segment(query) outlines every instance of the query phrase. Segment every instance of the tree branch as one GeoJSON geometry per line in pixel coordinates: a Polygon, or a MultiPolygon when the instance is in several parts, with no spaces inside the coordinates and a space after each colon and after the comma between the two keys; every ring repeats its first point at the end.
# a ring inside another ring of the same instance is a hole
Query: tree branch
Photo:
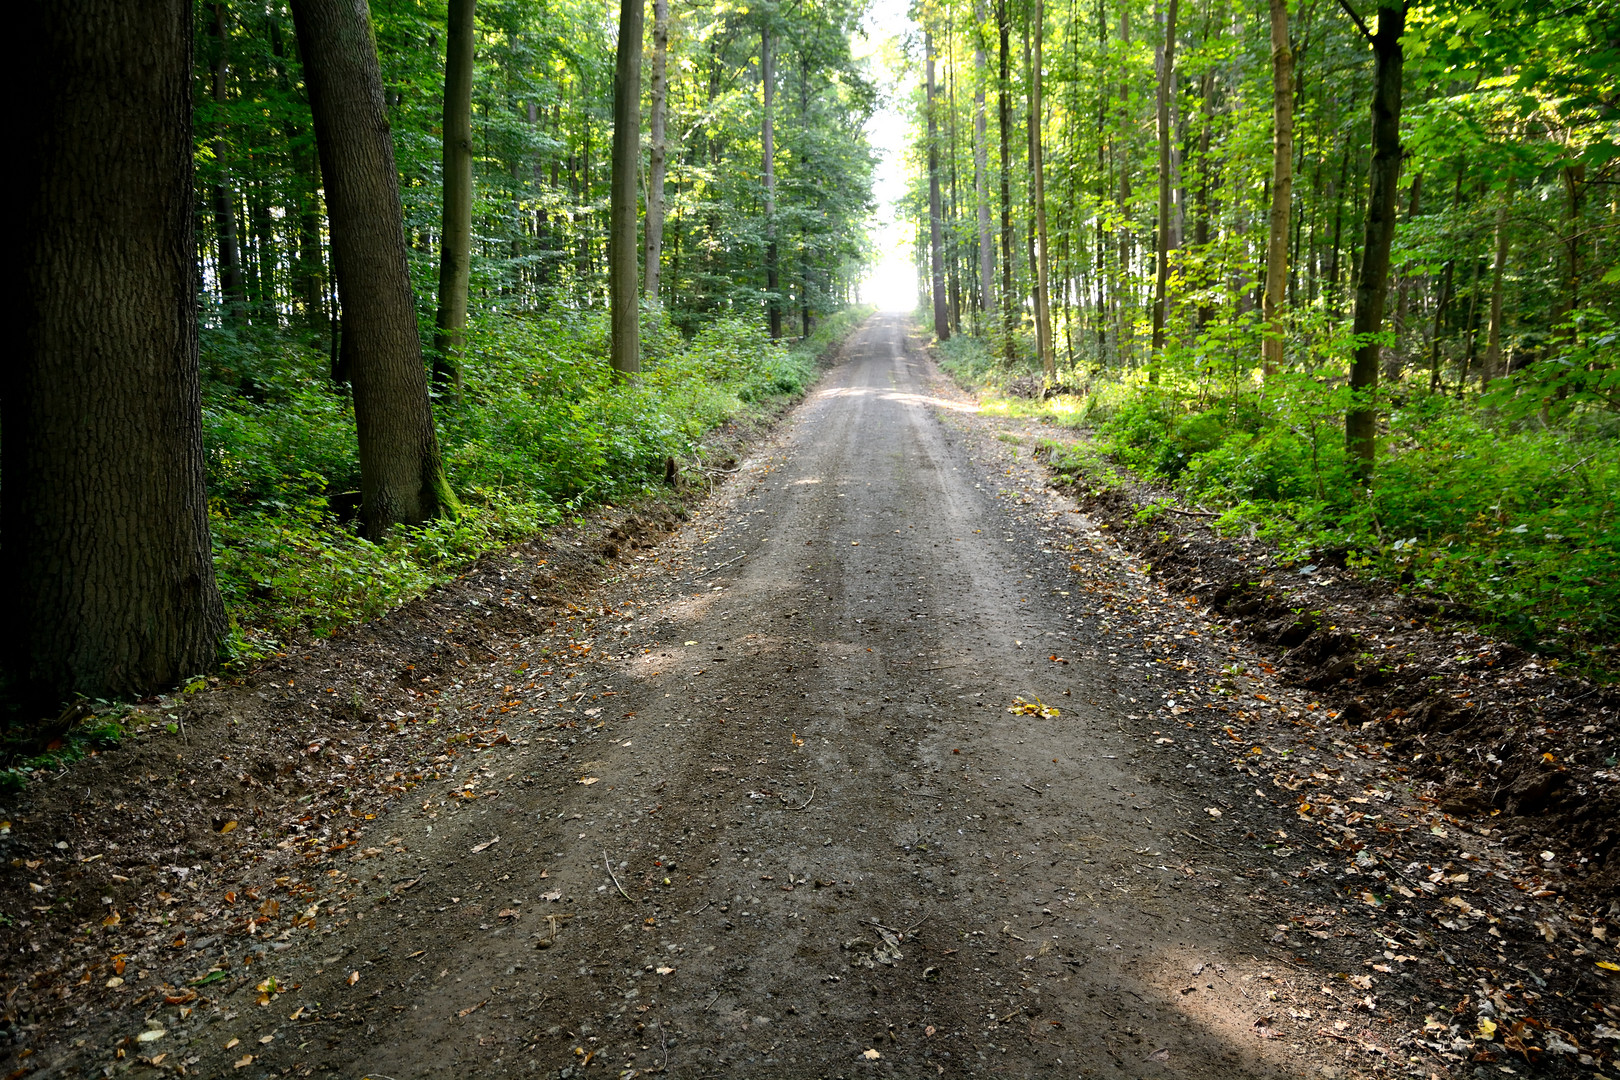
{"type": "Polygon", "coordinates": [[[1368,41],[1372,41],[1374,36],[1363,20],[1350,5],[1347,0],[1338,0],[1340,6],[1368,41]]]}

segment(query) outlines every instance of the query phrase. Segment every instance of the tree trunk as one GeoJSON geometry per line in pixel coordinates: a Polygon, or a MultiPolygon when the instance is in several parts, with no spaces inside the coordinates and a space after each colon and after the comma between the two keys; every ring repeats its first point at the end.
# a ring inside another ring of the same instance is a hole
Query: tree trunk
{"type": "Polygon", "coordinates": [[[442,390],[458,390],[461,382],[461,362],[467,318],[472,228],[472,163],[471,98],[475,49],[475,0],[449,0],[442,134],[443,193],[438,298],[433,357],[433,382],[442,390]]]}
{"type": "Polygon", "coordinates": [[[1509,250],[1509,240],[1507,214],[1514,187],[1510,182],[1497,209],[1495,224],[1495,238],[1486,353],[1480,376],[1482,391],[1494,377],[1503,375],[1502,337],[1504,289],[1504,272],[1509,250]]]}
{"type": "Polygon", "coordinates": [[[417,524],[459,508],[444,474],[432,416],[408,264],[398,180],[373,33],[365,0],[291,0],[324,178],[336,278],[343,316],[339,372],[352,384],[361,474],[361,524],[366,536],[380,539],[394,524],[417,524]]]}
{"type": "Polygon", "coordinates": [[[610,364],[623,379],[639,371],[639,301],[641,277],[638,271],[637,219],[640,136],[640,65],[643,46],[644,0],[621,0],[614,84],[609,253],[609,294],[611,333],[610,364]]]}
{"type": "Polygon", "coordinates": [[[978,268],[981,308],[987,314],[996,308],[993,299],[994,279],[994,254],[988,186],[987,133],[984,86],[985,74],[985,58],[982,35],[984,16],[983,0],[977,0],[975,11],[974,47],[975,90],[974,135],[974,182],[977,207],[978,239],[978,268]]]}
{"type": "MultiPolygon", "coordinates": [[[[213,140],[212,148],[217,170],[211,193],[217,245],[217,274],[226,315],[231,322],[244,328],[248,323],[247,303],[233,194],[230,183],[228,142],[221,133],[213,140]]],[[[214,40],[215,52],[210,70],[211,91],[216,108],[216,130],[223,132],[225,125],[225,108],[227,100],[228,58],[225,4],[218,2],[212,4],[212,18],[208,25],[209,36],[214,40]]]]}
{"type": "Polygon", "coordinates": [[[1011,172],[1010,29],[1005,0],[997,0],[997,16],[999,39],[998,101],[1000,148],[1000,241],[1002,265],[1002,286],[1000,305],[1003,316],[1003,332],[1002,353],[1004,361],[1010,365],[1015,360],[1017,307],[1013,290],[1012,228],[1010,178],[1011,172]]]}
{"type": "Polygon", "coordinates": [[[1171,146],[1173,135],[1170,125],[1169,100],[1174,87],[1175,44],[1178,0],[1168,0],[1165,17],[1157,95],[1158,173],[1158,209],[1156,230],[1155,287],[1152,317],[1152,359],[1149,375],[1151,381],[1157,382],[1164,344],[1169,270],[1171,195],[1171,146]]]}
{"type": "Polygon", "coordinates": [[[1430,381],[1429,390],[1431,394],[1438,392],[1441,386],[1441,337],[1444,318],[1452,298],[1452,285],[1454,270],[1454,260],[1447,260],[1443,270],[1433,322],[1430,346],[1430,381]]]}
{"type": "Polygon", "coordinates": [[[644,295],[650,302],[658,300],[663,252],[664,197],[667,151],[666,125],[667,97],[667,59],[669,28],[668,0],[654,0],[654,59],[650,92],[652,109],[649,169],[645,216],[644,295]]]}
{"type": "Polygon", "coordinates": [[[1043,113],[1042,86],[1044,3],[1034,3],[1032,9],[1034,55],[1030,83],[1030,114],[1029,118],[1030,166],[1033,187],[1032,196],[1036,242],[1036,276],[1034,294],[1038,351],[1046,380],[1051,383],[1056,381],[1056,363],[1051,324],[1049,286],[1050,265],[1048,227],[1045,200],[1041,126],[1043,113]]]}
{"type": "Polygon", "coordinates": [[[942,241],[941,200],[937,139],[935,67],[931,32],[925,31],[929,200],[929,243],[932,305],[935,337],[943,343],[951,337],[948,302],[945,289],[942,241]]]}
{"type": "Polygon", "coordinates": [[[779,285],[778,248],[776,232],[776,185],[774,163],[774,120],[775,60],[772,49],[772,34],[767,15],[762,27],[760,74],[763,92],[762,141],[762,157],[766,242],[767,304],[770,336],[774,340],[782,337],[782,309],[779,285]]]}
{"type": "Polygon", "coordinates": [[[214,577],[205,492],[198,357],[193,186],[192,5],[178,0],[64,0],[23,6],[13,13],[14,29],[27,44],[14,59],[20,89],[14,138],[22,159],[12,171],[17,214],[4,260],[14,345],[0,410],[0,534],[11,571],[4,661],[24,697],[47,702],[73,694],[95,697],[145,693],[208,668],[226,624],[214,577]]]}
{"type": "Polygon", "coordinates": [[[1269,0],[1273,79],[1273,155],[1270,190],[1271,199],[1265,285],[1262,303],[1262,314],[1265,325],[1262,352],[1264,374],[1268,378],[1276,374],[1284,359],[1284,324],[1280,315],[1288,274],[1288,249],[1293,179],[1293,76],[1294,60],[1289,35],[1286,0],[1269,0]]]}
{"type": "Polygon", "coordinates": [[[1371,36],[1375,59],[1372,107],[1372,148],[1363,247],[1356,288],[1356,307],[1352,327],[1355,343],[1349,385],[1356,398],[1346,413],[1346,445],[1357,482],[1368,485],[1373,477],[1376,447],[1376,397],[1379,375],[1380,334],[1386,302],[1390,251],[1395,223],[1397,186],[1401,161],[1399,122],[1401,109],[1403,48],[1400,40],[1405,28],[1406,5],[1388,3],[1377,10],[1377,31],[1371,36]]]}

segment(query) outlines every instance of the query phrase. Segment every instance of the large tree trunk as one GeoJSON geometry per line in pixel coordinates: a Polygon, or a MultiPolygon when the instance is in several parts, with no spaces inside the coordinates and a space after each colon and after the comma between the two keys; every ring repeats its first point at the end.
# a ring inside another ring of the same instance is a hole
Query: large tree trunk
{"type": "Polygon", "coordinates": [[[637,231],[639,153],[640,147],[640,66],[643,44],[644,0],[621,0],[614,84],[614,119],[610,205],[609,285],[611,334],[610,363],[622,378],[639,372],[639,285],[637,231]]]}
{"type": "Polygon", "coordinates": [[[779,287],[778,245],[776,231],[776,186],[774,162],[774,117],[775,63],[771,30],[768,13],[762,25],[760,73],[763,95],[763,110],[761,131],[766,243],[767,307],[770,337],[779,340],[782,335],[782,308],[779,287]]]}
{"type": "Polygon", "coordinates": [[[438,298],[433,357],[434,383],[442,389],[458,389],[461,381],[461,362],[467,318],[472,226],[472,163],[471,96],[475,49],[475,0],[449,0],[442,139],[443,191],[438,298]]]}
{"type": "Polygon", "coordinates": [[[998,98],[998,116],[1000,143],[1000,239],[1002,266],[1002,286],[1000,304],[1003,317],[1002,356],[1009,366],[1014,360],[1016,353],[1015,331],[1018,307],[1013,289],[1012,229],[1010,180],[1011,174],[1010,27],[1005,0],[997,0],[997,17],[999,40],[998,98]]]}
{"type": "Polygon", "coordinates": [[[976,0],[974,36],[975,101],[974,124],[974,181],[977,210],[978,236],[978,268],[981,310],[987,313],[994,311],[994,256],[989,194],[988,190],[987,133],[984,86],[985,72],[985,56],[982,37],[984,17],[983,0],[976,0]]]}
{"type": "Polygon", "coordinates": [[[192,6],[182,0],[63,0],[20,6],[11,17],[19,42],[15,141],[22,159],[12,168],[15,217],[5,261],[13,356],[0,398],[0,535],[10,580],[4,661],[25,695],[106,697],[143,693],[207,668],[226,624],[214,577],[205,494],[198,359],[192,170],[192,6]]]}
{"type": "Polygon", "coordinates": [[[1270,14],[1273,78],[1273,155],[1270,190],[1271,200],[1265,286],[1262,301],[1262,314],[1265,325],[1262,352],[1264,373],[1268,378],[1279,370],[1284,356],[1284,326],[1280,315],[1288,274],[1288,245],[1293,181],[1293,56],[1289,36],[1286,0],[1270,0],[1270,14]]]}
{"type": "Polygon", "coordinates": [[[1164,346],[1169,268],[1171,204],[1172,200],[1171,145],[1173,135],[1170,125],[1169,99],[1174,87],[1174,67],[1178,0],[1168,0],[1164,24],[1156,105],[1158,142],[1158,196],[1155,265],[1155,287],[1153,304],[1150,379],[1158,382],[1162,350],[1164,346]]]}
{"type": "Polygon", "coordinates": [[[935,68],[931,33],[925,31],[929,200],[929,247],[931,278],[931,294],[935,337],[942,342],[950,338],[949,308],[945,288],[945,277],[942,244],[942,221],[937,138],[935,68]]]}
{"type": "Polygon", "coordinates": [[[1041,126],[1043,113],[1042,84],[1044,6],[1038,3],[1032,5],[1031,18],[1033,22],[1034,54],[1030,80],[1029,127],[1031,195],[1036,243],[1034,298],[1038,352],[1046,379],[1050,383],[1056,380],[1055,354],[1052,337],[1049,290],[1050,267],[1047,219],[1045,200],[1041,126]]]}
{"type": "Polygon", "coordinates": [[[644,293],[649,302],[658,300],[663,246],[664,212],[664,192],[667,152],[666,124],[667,98],[667,59],[669,28],[668,0],[654,0],[654,39],[653,68],[650,91],[652,112],[651,119],[649,172],[645,217],[644,293]]]}
{"type": "Polygon", "coordinates": [[[1371,35],[1375,61],[1372,107],[1372,149],[1363,248],[1357,281],[1355,314],[1351,328],[1356,342],[1348,384],[1356,397],[1346,414],[1346,445],[1357,481],[1369,484],[1373,475],[1376,447],[1376,397],[1379,375],[1380,335],[1386,303],[1390,252],[1395,222],[1397,186],[1401,161],[1399,122],[1401,108],[1403,48],[1400,40],[1405,28],[1406,6],[1402,3],[1379,7],[1377,31],[1371,35]]]}
{"type": "MultiPolygon", "coordinates": [[[[230,183],[228,142],[220,133],[211,145],[217,170],[212,187],[211,198],[216,231],[217,273],[223,304],[229,321],[245,327],[248,321],[246,296],[233,192],[230,183]]],[[[225,4],[216,1],[212,6],[212,17],[208,25],[208,36],[213,39],[214,53],[210,70],[210,87],[216,108],[216,129],[224,130],[228,80],[228,54],[225,4]]]]}
{"type": "Polygon", "coordinates": [[[417,524],[459,508],[443,471],[427,390],[427,381],[409,273],[398,180],[374,40],[366,0],[291,0],[315,127],[330,222],[335,274],[343,315],[339,373],[352,384],[361,474],[361,525],[367,537],[380,538],[395,524],[417,524]]]}

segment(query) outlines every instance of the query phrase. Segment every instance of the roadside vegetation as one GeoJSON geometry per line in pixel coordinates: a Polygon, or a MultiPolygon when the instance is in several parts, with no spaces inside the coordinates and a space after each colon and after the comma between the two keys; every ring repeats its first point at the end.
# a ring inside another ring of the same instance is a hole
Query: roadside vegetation
{"type": "Polygon", "coordinates": [[[1088,438],[1057,453],[1056,467],[1095,487],[1136,476],[1174,493],[1180,505],[1218,514],[1218,527],[1267,538],[1302,566],[1325,559],[1456,604],[1504,637],[1527,648],[1596,673],[1620,671],[1620,418],[1602,402],[1581,357],[1516,372],[1493,382],[1487,393],[1460,397],[1407,385],[1387,398],[1378,479],[1370,486],[1355,485],[1343,435],[1344,387],[1326,373],[1290,373],[1262,380],[1257,373],[1220,374],[1193,366],[1166,365],[1156,385],[1142,372],[1060,371],[1059,382],[1073,390],[1044,399],[1034,359],[1007,368],[978,339],[963,336],[941,346],[944,367],[962,382],[985,388],[987,408],[1083,430],[1088,438]]]}
{"type": "Polygon", "coordinates": [[[461,501],[461,512],[369,541],[354,527],[360,483],[352,405],[343,387],[322,377],[327,358],[320,347],[286,337],[216,332],[206,337],[204,426],[216,570],[233,626],[226,645],[236,662],[278,651],[296,633],[324,634],[377,615],[457,573],[482,554],[520,540],[594,505],[674,493],[665,480],[672,459],[677,470],[701,461],[703,436],[723,424],[760,420],[798,396],[817,373],[817,358],[871,311],[854,306],[822,321],[809,339],[773,342],[758,321],[723,318],[687,339],[657,309],[643,315],[641,377],[630,385],[616,380],[607,364],[607,314],[560,312],[538,317],[490,317],[471,331],[462,392],[435,402],[447,474],[461,501]]]}

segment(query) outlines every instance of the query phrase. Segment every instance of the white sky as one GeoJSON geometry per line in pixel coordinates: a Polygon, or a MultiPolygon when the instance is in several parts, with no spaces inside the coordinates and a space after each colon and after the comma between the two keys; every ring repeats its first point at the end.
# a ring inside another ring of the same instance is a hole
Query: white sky
{"type": "Polygon", "coordinates": [[[913,27],[907,15],[909,0],[871,0],[866,22],[869,37],[866,47],[875,58],[883,83],[882,105],[867,126],[868,138],[880,159],[875,174],[874,193],[877,210],[870,227],[876,256],[861,289],[862,299],[884,310],[912,311],[918,302],[911,227],[899,219],[896,204],[905,191],[904,162],[905,123],[894,103],[904,98],[906,88],[893,82],[898,75],[881,63],[892,40],[913,27]]]}

